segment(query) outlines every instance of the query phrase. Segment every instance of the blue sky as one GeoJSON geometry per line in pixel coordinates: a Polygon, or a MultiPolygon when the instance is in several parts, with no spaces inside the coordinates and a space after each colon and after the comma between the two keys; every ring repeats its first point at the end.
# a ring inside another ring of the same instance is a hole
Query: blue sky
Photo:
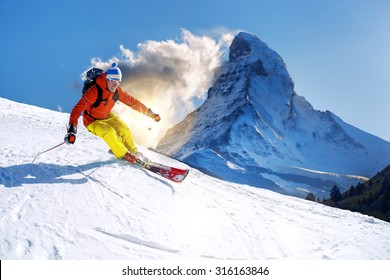
{"type": "Polygon", "coordinates": [[[268,1],[262,0],[184,1],[168,0],[164,1],[136,0],[84,1],[78,0],[56,1],[0,0],[0,19],[1,33],[0,56],[3,68],[0,78],[1,87],[0,97],[56,110],[60,107],[68,113],[80,97],[81,73],[91,66],[91,58],[98,57],[105,61],[120,54],[120,45],[137,53],[137,45],[146,41],[180,40],[182,27],[194,34],[215,36],[217,30],[246,31],[256,35],[282,56],[295,83],[296,92],[307,99],[315,109],[331,111],[349,123],[390,142],[390,32],[390,0],[278,0],[268,1]]]}

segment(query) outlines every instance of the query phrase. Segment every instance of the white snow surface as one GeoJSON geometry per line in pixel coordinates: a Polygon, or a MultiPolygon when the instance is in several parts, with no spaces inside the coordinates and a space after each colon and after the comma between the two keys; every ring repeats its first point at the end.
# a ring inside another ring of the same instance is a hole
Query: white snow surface
{"type": "MultiPolygon", "coordinates": [[[[129,259],[139,260],[154,259],[164,260],[211,259],[309,259],[313,260],[330,259],[390,259],[390,223],[357,213],[324,206],[320,204],[266,190],[219,180],[192,169],[183,183],[177,184],[117,160],[110,155],[104,142],[80,126],[75,145],[65,145],[39,156],[32,162],[37,154],[61,142],[69,115],[0,98],[0,119],[2,127],[0,178],[0,259],[129,259]]],[[[189,167],[182,163],[140,147],[142,152],[155,161],[179,167],[189,167]]]]}

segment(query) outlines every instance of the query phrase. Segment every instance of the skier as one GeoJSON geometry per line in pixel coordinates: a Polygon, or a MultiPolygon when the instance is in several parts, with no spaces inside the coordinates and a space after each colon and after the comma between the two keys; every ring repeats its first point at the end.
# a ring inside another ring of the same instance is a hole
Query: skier
{"type": "Polygon", "coordinates": [[[128,93],[119,86],[122,79],[122,74],[116,63],[113,63],[111,68],[109,68],[107,72],[102,74],[96,78],[96,85],[91,86],[83,95],[71,111],[68,130],[64,140],[68,144],[74,144],[76,138],[78,119],[83,112],[83,121],[84,125],[91,133],[100,137],[107,143],[112,152],[118,159],[123,158],[133,164],[139,158],[143,158],[143,155],[138,150],[134,142],[131,131],[128,127],[118,116],[111,112],[115,102],[114,97],[117,91],[118,100],[119,100],[133,109],[159,122],[161,118],[149,108],[128,93]],[[99,95],[99,86],[102,93],[100,103],[96,106],[96,101],[99,95]]]}

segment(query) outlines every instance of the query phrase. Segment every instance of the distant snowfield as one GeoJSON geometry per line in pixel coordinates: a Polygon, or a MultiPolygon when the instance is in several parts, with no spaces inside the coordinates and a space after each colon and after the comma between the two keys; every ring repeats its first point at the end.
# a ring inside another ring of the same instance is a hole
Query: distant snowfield
{"type": "MultiPolygon", "coordinates": [[[[333,259],[390,259],[390,223],[360,214],[328,207],[312,202],[279,194],[271,191],[227,182],[207,176],[193,168],[183,183],[177,184],[117,160],[108,154],[106,144],[80,126],[76,145],[65,145],[37,157],[34,163],[30,163],[38,153],[61,142],[69,115],[18,103],[0,98],[0,121],[2,125],[2,136],[0,162],[0,259],[132,259],[137,260],[156,259],[160,260],[215,259],[308,259],[312,260],[333,259]]],[[[155,161],[179,167],[188,167],[182,163],[140,147],[142,152],[155,161]]]]}

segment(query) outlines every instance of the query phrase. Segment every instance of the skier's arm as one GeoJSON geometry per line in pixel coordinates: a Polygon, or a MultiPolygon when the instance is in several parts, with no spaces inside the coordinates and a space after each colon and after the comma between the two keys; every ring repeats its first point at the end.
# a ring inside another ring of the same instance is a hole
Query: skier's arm
{"type": "Polygon", "coordinates": [[[94,86],[87,90],[82,97],[74,107],[71,112],[69,120],[69,125],[75,125],[77,128],[78,122],[78,120],[80,116],[86,109],[92,105],[94,101],[92,100],[96,100],[98,94],[97,91],[96,86],[94,86]]]}
{"type": "Polygon", "coordinates": [[[157,122],[159,122],[161,119],[159,115],[159,114],[154,113],[149,107],[147,114],[146,115],[151,118],[157,122]]]}
{"type": "Polygon", "coordinates": [[[97,93],[96,86],[95,89],[91,88],[87,91],[84,94],[77,104],[74,107],[71,112],[69,120],[69,124],[67,133],[64,138],[64,141],[68,144],[74,144],[76,140],[77,127],[78,123],[78,119],[83,111],[87,108],[92,105],[93,96],[96,95],[95,97],[96,99],[97,93]]]}
{"type": "Polygon", "coordinates": [[[151,109],[146,107],[144,104],[137,99],[132,96],[125,91],[120,88],[118,88],[119,100],[127,105],[133,109],[149,117],[150,117],[156,121],[160,121],[160,119],[161,119],[159,115],[154,113],[151,109]]]}

